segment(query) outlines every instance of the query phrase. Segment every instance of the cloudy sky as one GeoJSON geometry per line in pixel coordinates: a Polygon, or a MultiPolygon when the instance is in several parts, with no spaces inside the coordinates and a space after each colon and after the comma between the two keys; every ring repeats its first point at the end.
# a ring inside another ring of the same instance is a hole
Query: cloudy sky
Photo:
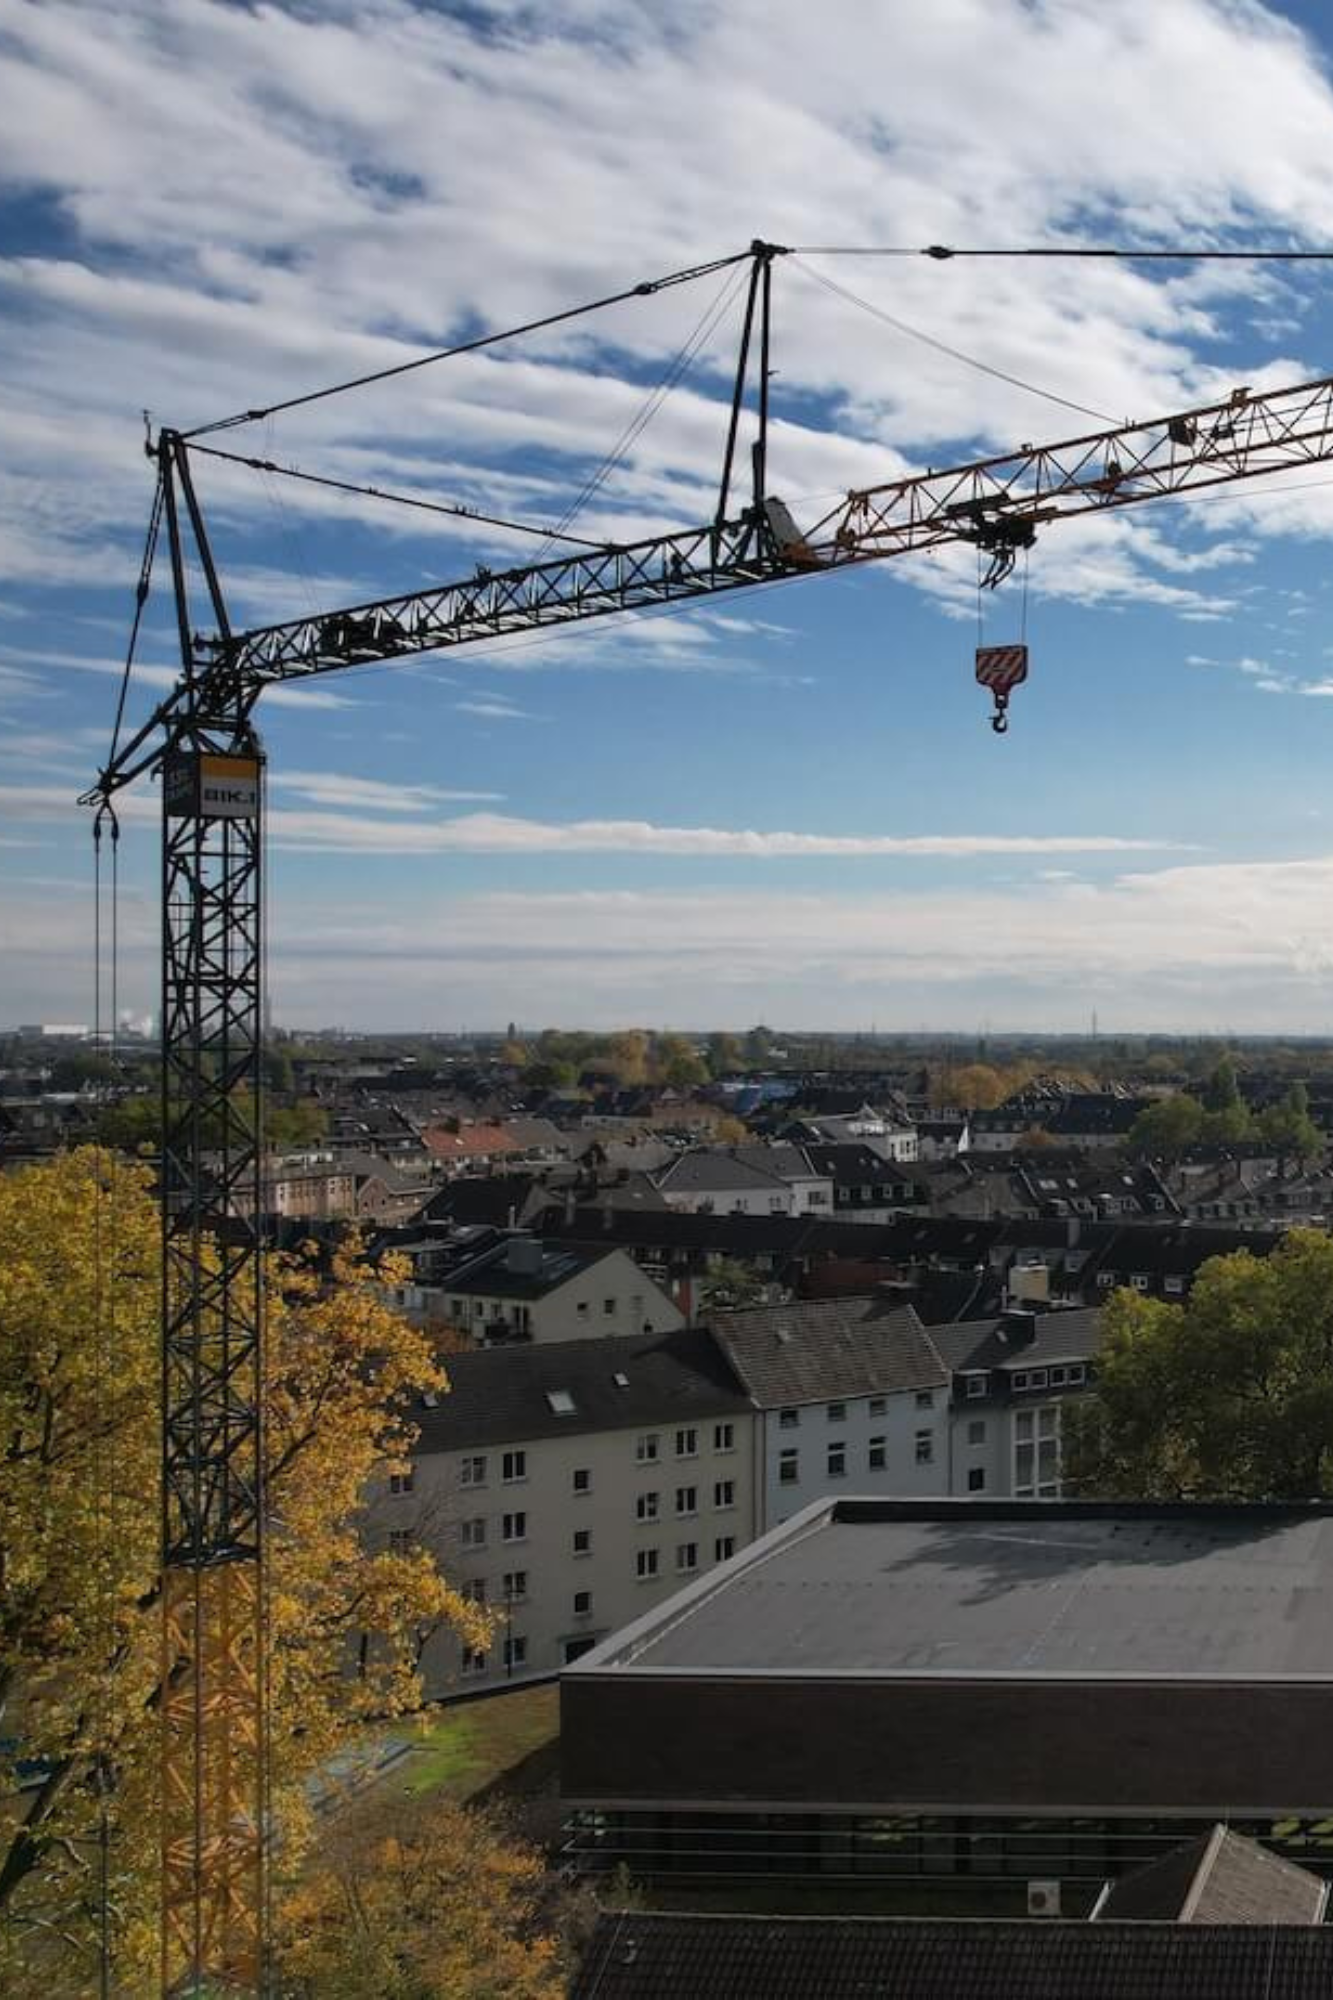
{"type": "MultiPolygon", "coordinates": [[[[1226,0],[675,0],[459,1],[0,0],[0,1021],[88,1018],[92,994],[90,830],[73,802],[106,754],[151,491],[142,420],[188,428],[737,250],[759,235],[796,248],[776,266],[771,488],[808,521],[847,488],[1095,426],[1333,372],[1333,266],[834,258],[831,246],[1333,246],[1333,29],[1326,9],[1226,0]]],[[[1288,480],[1053,528],[1018,578],[981,607],[987,644],[1028,637],[1033,667],[1000,740],[974,681],[975,559],[964,549],[720,599],[677,616],[619,620],[347,674],[265,696],[259,715],[270,758],[273,1013],[280,1024],[463,1028],[501,1023],[1084,1028],[1333,1031],[1333,464],[1288,480]]],[[[644,535],[711,515],[741,299],[728,271],[566,327],[236,430],[223,442],[263,458],[589,537],[644,535]],[[683,354],[679,386],[663,401],[652,391],[683,354]]],[[[250,626],[518,562],[544,545],[471,522],[395,511],[206,460],[197,469],[236,623],[250,626]]],[[[156,787],[145,781],[124,805],[121,1001],[154,1005],[156,787]]],[[[178,671],[164,575],[157,577],[129,707],[140,718],[178,671]]]]}

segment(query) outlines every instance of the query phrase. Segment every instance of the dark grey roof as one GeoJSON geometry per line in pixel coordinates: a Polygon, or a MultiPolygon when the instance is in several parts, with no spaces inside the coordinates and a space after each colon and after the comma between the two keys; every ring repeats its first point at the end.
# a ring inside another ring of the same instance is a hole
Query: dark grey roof
{"type": "Polygon", "coordinates": [[[948,1383],[949,1374],[911,1306],[868,1319],[871,1299],[840,1298],[747,1310],[717,1316],[712,1328],[737,1374],[760,1407],[769,1408],[824,1401],[833,1398],[936,1387],[948,1383]]]}
{"type": "Polygon", "coordinates": [[[603,1911],[569,1991],[572,2000],[1325,2000],[1333,1987],[1333,1928],[1245,1928],[831,1917],[804,1918],[603,1911]]]}
{"type": "Polygon", "coordinates": [[[1025,1369],[1060,1361],[1083,1360],[1096,1356],[1101,1342],[1101,1309],[1089,1308],[1035,1313],[1031,1317],[1032,1339],[1019,1341],[1005,1331],[1012,1327],[1015,1315],[1008,1314],[932,1328],[930,1338],[952,1371],[1025,1369]]]}
{"type": "Polygon", "coordinates": [[[1096,1912],[1098,1921],[1153,1920],[1199,1924],[1257,1925],[1322,1923],[1329,1886],[1308,1871],[1219,1824],[1210,1832],[1112,1883],[1096,1912]]]}
{"type": "Polygon", "coordinates": [[[804,1149],[817,1174],[834,1180],[835,1185],[884,1185],[915,1176],[903,1170],[898,1163],[875,1151],[863,1142],[843,1143],[810,1143],[804,1149]]]}
{"type": "Polygon", "coordinates": [[[478,1295],[499,1299],[530,1300],[547,1296],[610,1255],[613,1246],[593,1246],[562,1242],[550,1244],[534,1239],[508,1239],[472,1263],[447,1275],[447,1289],[460,1295],[478,1295]],[[523,1269],[510,1245],[517,1242],[532,1246],[533,1268],[523,1269]]]}
{"type": "Polygon", "coordinates": [[[564,1434],[750,1413],[752,1406],[710,1335],[701,1328],[660,1334],[619,1336],[501,1348],[449,1356],[445,1363],[451,1390],[432,1407],[415,1404],[411,1419],[421,1430],[415,1453],[456,1450],[564,1434]],[[551,1406],[551,1395],[562,1390],[573,1401],[573,1410],[563,1415],[551,1406]]]}
{"type": "Polygon", "coordinates": [[[727,1151],[700,1150],[684,1153],[659,1175],[659,1184],[668,1193],[725,1193],[731,1191],[786,1191],[786,1183],[774,1168],[760,1165],[753,1155],[761,1149],[750,1148],[745,1159],[727,1151]]]}
{"type": "MultiPolygon", "coordinates": [[[[1305,1506],[941,1500],[923,1502],[853,1499],[806,1510],[756,1543],[734,1569],[672,1599],[658,1626],[636,1626],[631,1672],[722,1671],[929,1677],[1093,1678],[1099,1680],[1333,1677],[1333,1506],[1305,1506]]],[[[625,1671],[613,1641],[579,1666],[625,1671]]]]}

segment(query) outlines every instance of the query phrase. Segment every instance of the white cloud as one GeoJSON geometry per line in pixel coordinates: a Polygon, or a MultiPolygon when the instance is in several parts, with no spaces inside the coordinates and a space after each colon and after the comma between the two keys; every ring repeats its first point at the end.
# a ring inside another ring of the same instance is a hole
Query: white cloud
{"type": "Polygon", "coordinates": [[[499,801],[504,795],[496,792],[442,788],[436,786],[375,780],[335,773],[282,769],[272,771],[271,786],[280,791],[291,791],[319,806],[411,815],[426,812],[443,803],[459,801],[499,801]]]}

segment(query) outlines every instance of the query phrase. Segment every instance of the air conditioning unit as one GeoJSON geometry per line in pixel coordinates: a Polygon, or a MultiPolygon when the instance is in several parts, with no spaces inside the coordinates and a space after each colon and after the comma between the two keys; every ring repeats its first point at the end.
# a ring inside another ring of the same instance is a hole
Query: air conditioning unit
{"type": "Polygon", "coordinates": [[[1057,1879],[1029,1879],[1027,1886],[1027,1915],[1035,1919],[1041,1917],[1058,1918],[1061,1914],[1061,1882],[1057,1879]]]}

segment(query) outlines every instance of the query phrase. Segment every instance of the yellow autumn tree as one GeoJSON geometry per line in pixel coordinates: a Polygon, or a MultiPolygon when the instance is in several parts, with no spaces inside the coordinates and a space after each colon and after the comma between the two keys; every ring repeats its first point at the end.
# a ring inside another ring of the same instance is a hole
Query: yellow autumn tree
{"type": "Polygon", "coordinates": [[[544,1925],[545,1870],[539,1852],[515,1840],[484,1810],[395,1799],[336,1828],[283,1906],[278,1947],[279,1986],[285,2000],[495,2000],[556,2000],[565,1990],[557,1942],[544,1925]]]}
{"type": "MultiPolygon", "coordinates": [[[[96,1992],[101,1922],[106,1911],[116,1992],[150,1991],[157,1948],[160,1399],[158,1218],[147,1170],[89,1147],[0,1180],[0,1989],[12,1995],[96,1992]]],[[[376,1473],[404,1462],[413,1440],[410,1399],[447,1386],[426,1339],[383,1305],[373,1275],[349,1246],[322,1277],[303,1259],[271,1260],[265,1420],[271,1518],[268,1627],[273,1781],[284,1863],[295,1862],[303,1836],[304,1779],[370,1717],[404,1711],[419,1700],[417,1664],[426,1639],[446,1622],[471,1643],[485,1643],[484,1617],[452,1591],[426,1551],[378,1553],[361,1540],[361,1508],[376,1473]]]]}

